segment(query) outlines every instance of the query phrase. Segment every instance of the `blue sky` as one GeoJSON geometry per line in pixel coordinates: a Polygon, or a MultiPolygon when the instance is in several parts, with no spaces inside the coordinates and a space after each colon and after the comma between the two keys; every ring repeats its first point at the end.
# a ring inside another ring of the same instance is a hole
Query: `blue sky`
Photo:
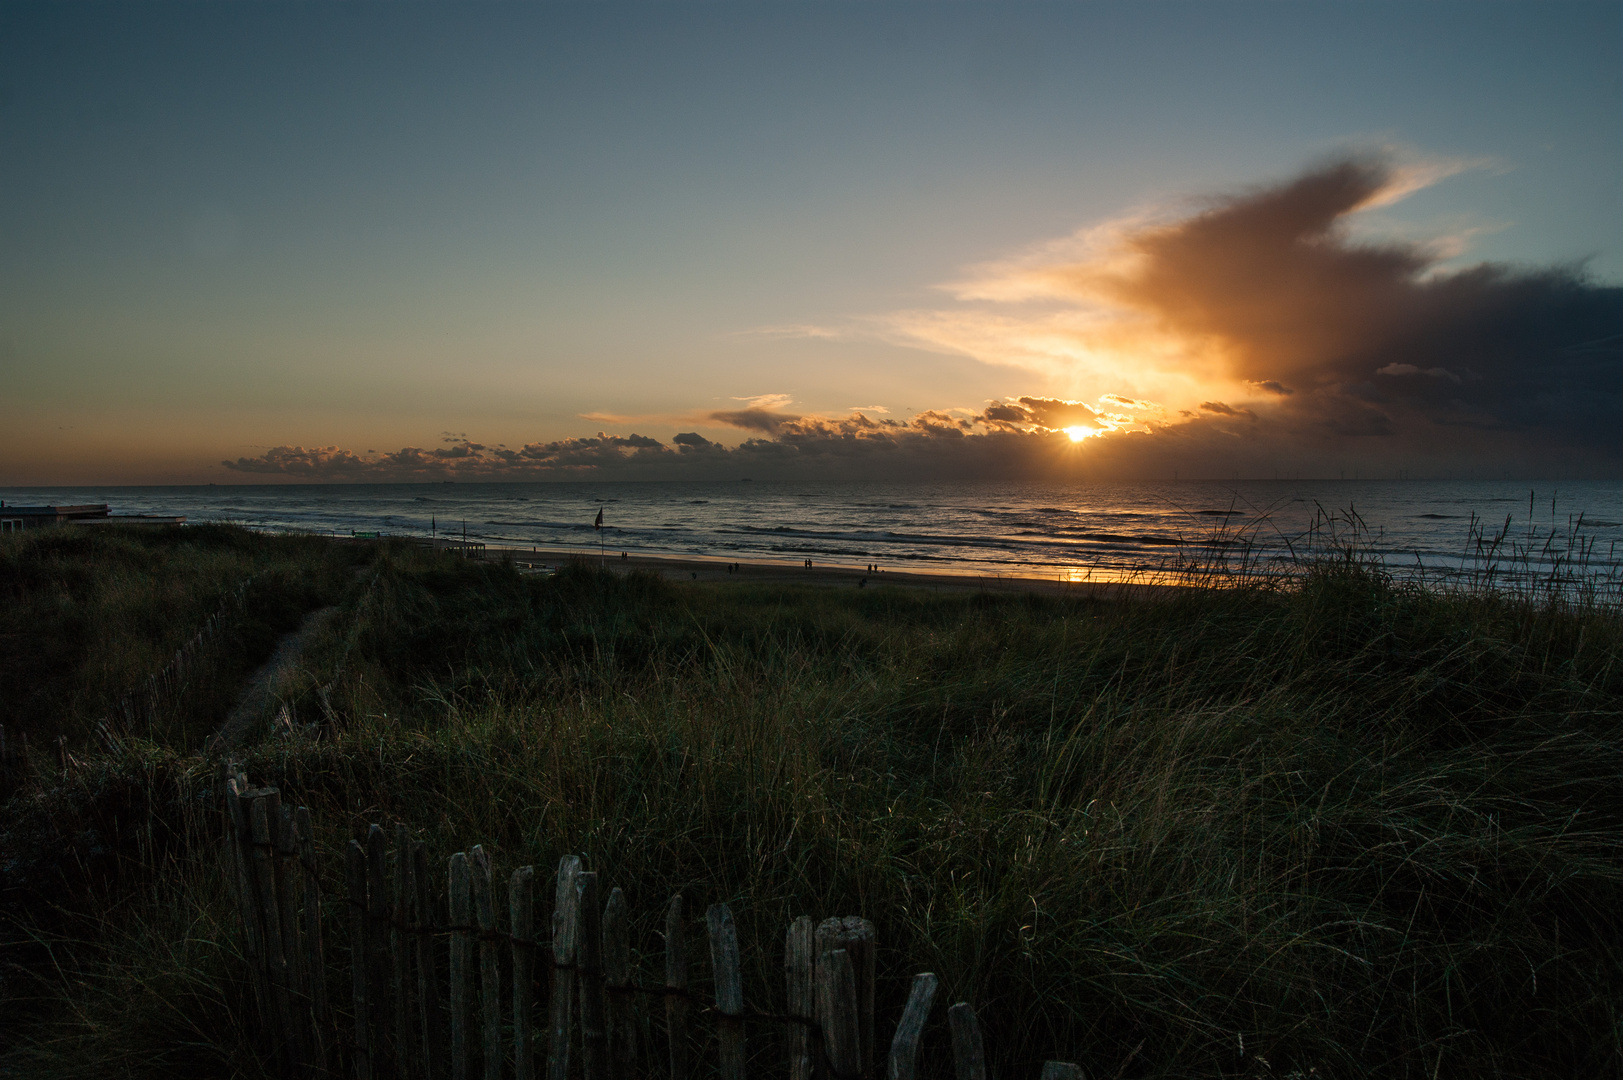
{"type": "Polygon", "coordinates": [[[1151,394],[1171,419],[1218,381],[1178,388],[1122,368],[1011,360],[986,339],[1006,318],[950,335],[913,333],[921,313],[952,321],[979,302],[947,288],[1087,231],[1196,213],[1212,199],[1279,184],[1340,155],[1375,152],[1432,183],[1344,220],[1353,235],[1437,246],[1432,275],[1487,261],[1525,269],[1586,261],[1592,285],[1623,281],[1623,4],[586,4],[326,5],[6,5],[0,12],[0,372],[16,422],[0,433],[0,482],[226,480],[221,463],[281,446],[340,447],[359,456],[469,441],[513,446],[587,436],[697,432],[722,445],[773,432],[717,422],[711,414],[760,405],[782,416],[906,418],[1026,395],[1093,402],[1103,393],[1151,394]]]}

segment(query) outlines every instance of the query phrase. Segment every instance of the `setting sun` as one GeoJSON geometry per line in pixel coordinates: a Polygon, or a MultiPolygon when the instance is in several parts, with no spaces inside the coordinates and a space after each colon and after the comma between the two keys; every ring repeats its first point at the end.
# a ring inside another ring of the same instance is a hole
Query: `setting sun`
{"type": "Polygon", "coordinates": [[[1073,443],[1078,443],[1096,433],[1096,429],[1080,425],[1076,425],[1067,427],[1063,429],[1066,434],[1073,443]]]}

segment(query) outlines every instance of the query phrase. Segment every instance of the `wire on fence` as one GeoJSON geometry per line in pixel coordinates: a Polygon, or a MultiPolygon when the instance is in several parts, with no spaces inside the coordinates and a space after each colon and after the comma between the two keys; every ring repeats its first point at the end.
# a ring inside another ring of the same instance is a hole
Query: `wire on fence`
{"type": "MultiPolygon", "coordinates": [[[[275,788],[252,788],[233,762],[224,766],[228,820],[226,873],[241,912],[257,1016],[275,1065],[284,1077],[325,1076],[344,1064],[358,1080],[472,1078],[474,1060],[483,1059],[485,1080],[499,1080],[509,1060],[519,1080],[534,1080],[543,1059],[549,1080],[569,1077],[571,1043],[579,1045],[584,1080],[627,1080],[636,1073],[636,1026],[628,1000],[663,1001],[673,1080],[694,1076],[688,1023],[695,1013],[714,1023],[721,1077],[744,1080],[745,1022],[789,1027],[791,1080],[913,1080],[939,980],[931,973],[918,974],[885,1056],[876,1042],[874,1016],[874,925],[859,917],[795,920],[784,945],[789,1011],[764,1010],[743,1000],[736,929],[727,905],[712,905],[706,916],[716,983],[712,1001],[688,988],[681,897],[673,896],[666,913],[666,984],[645,985],[631,978],[624,894],[615,888],[599,918],[597,878],[572,855],[560,861],[550,935],[534,933],[533,870],[522,866],[512,877],[513,933],[496,926],[489,861],[480,847],[449,857],[449,894],[430,888],[427,855],[402,824],[394,829],[395,871],[390,877],[386,835],[377,824],[347,846],[348,893],[339,908],[349,912],[353,1013],[347,1021],[327,1011],[320,922],[322,901],[308,810],[288,811],[275,788]],[[435,941],[442,937],[450,946],[449,1010],[442,1012],[435,941]],[[542,1000],[549,1015],[545,1039],[531,1038],[531,1011],[542,1000]],[[497,945],[514,950],[510,978],[498,978],[497,945]],[[502,1024],[504,980],[511,989],[512,1026],[502,1024]]],[[[954,1068],[961,1080],[986,1080],[984,1048],[972,1007],[962,1002],[948,1010],[954,1068]]],[[[1077,1080],[1082,1071],[1067,1062],[1048,1062],[1045,1080],[1077,1080]]]]}

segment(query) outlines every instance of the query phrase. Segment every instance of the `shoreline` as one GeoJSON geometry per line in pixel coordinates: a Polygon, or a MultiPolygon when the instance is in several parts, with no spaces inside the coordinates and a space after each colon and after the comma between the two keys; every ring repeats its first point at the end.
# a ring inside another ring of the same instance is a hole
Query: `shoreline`
{"type": "MultiPolygon", "coordinates": [[[[486,546],[470,556],[488,561],[510,557],[521,570],[555,570],[571,562],[598,563],[612,571],[647,570],[673,582],[716,582],[856,588],[891,586],[954,592],[1030,593],[1064,597],[1163,598],[1200,589],[1196,586],[1140,581],[1068,577],[1063,570],[1050,577],[1012,573],[977,574],[940,568],[928,571],[882,567],[870,572],[863,565],[814,561],[808,568],[799,561],[731,558],[703,555],[665,555],[572,551],[566,553],[486,546]]],[[[451,544],[441,550],[456,550],[451,544]]]]}

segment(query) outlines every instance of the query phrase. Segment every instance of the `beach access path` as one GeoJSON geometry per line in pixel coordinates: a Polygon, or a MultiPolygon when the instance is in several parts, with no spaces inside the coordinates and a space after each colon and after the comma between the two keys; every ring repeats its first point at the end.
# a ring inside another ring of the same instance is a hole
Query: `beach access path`
{"type": "Polygon", "coordinates": [[[228,751],[240,747],[258,725],[266,719],[280,702],[284,681],[297,670],[307,643],[340,610],[336,605],[309,611],[295,630],[282,635],[270,657],[252,674],[244,685],[232,710],[210,743],[218,751],[228,751]]]}

